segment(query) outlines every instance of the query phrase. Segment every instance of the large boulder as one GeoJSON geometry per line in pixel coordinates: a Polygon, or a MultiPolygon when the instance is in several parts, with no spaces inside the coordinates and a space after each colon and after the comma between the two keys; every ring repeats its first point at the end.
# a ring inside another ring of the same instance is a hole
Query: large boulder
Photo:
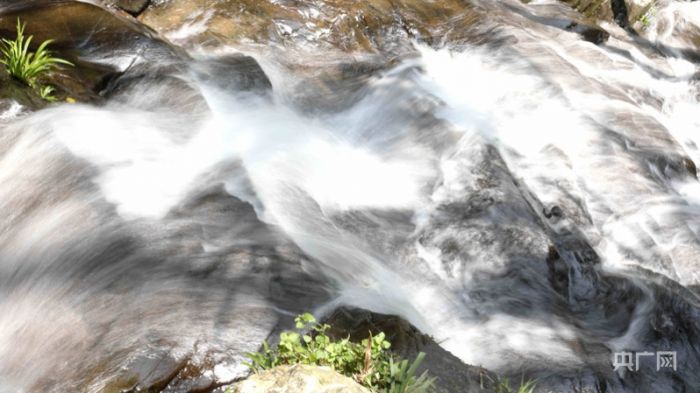
{"type": "MultiPolygon", "coordinates": [[[[156,36],[158,35],[129,17],[117,15],[97,5],[78,1],[62,0],[35,0],[37,1],[15,2],[0,6],[0,37],[14,39],[16,35],[16,26],[18,19],[26,24],[25,34],[33,36],[32,50],[45,40],[53,40],[49,48],[57,56],[71,61],[76,67],[58,67],[52,72],[44,76],[42,83],[56,86],[60,98],[71,97],[79,101],[93,101],[101,99],[99,94],[113,77],[139,64],[144,63],[163,65],[177,62],[184,54],[156,36]]],[[[2,96],[13,98],[22,94],[7,93],[5,89],[2,96]]],[[[31,104],[31,99],[23,102],[31,104]]],[[[35,107],[41,105],[29,105],[35,107]]]]}
{"type": "Polygon", "coordinates": [[[341,375],[329,368],[300,365],[280,366],[268,371],[255,375],[236,385],[232,393],[370,393],[368,390],[349,378],[341,375]]]}

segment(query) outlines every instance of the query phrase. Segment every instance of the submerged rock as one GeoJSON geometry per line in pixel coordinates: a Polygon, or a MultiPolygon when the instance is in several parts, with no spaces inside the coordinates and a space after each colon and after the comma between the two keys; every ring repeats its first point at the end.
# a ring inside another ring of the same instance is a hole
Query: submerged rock
{"type": "Polygon", "coordinates": [[[293,366],[280,366],[273,369],[253,376],[235,386],[233,393],[348,393],[369,393],[369,391],[351,379],[337,373],[330,368],[300,365],[293,366]]]}

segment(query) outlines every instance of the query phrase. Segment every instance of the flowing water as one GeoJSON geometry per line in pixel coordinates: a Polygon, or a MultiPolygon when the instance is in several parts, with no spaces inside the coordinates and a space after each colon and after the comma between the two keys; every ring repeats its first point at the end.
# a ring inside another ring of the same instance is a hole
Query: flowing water
{"type": "MultiPolygon", "coordinates": [[[[178,370],[182,358],[204,366],[214,380],[225,382],[244,372],[243,353],[254,350],[281,321],[310,308],[323,315],[341,303],[403,316],[462,360],[506,375],[538,377],[541,386],[556,391],[700,392],[700,268],[700,189],[693,164],[700,161],[700,133],[697,49],[691,36],[700,25],[700,2],[662,3],[643,35],[635,36],[612,24],[602,25],[612,36],[598,46],[565,29],[571,10],[555,2],[475,1],[482,15],[473,38],[431,45],[406,39],[392,55],[320,54],[313,45],[225,48],[224,52],[242,51],[259,61],[273,88],[236,91],[229,75],[213,65],[223,49],[189,48],[193,58],[169,78],[146,79],[112,96],[104,106],[62,104],[30,114],[13,104],[0,118],[0,391],[99,391],[118,380],[125,369],[149,369],[151,363],[178,370]],[[677,351],[678,370],[657,370],[654,358],[643,361],[639,371],[612,370],[613,352],[677,351]],[[348,64],[363,64],[348,75],[318,76],[348,64]]],[[[168,36],[175,43],[206,28],[207,18],[202,17],[168,36]]]]}

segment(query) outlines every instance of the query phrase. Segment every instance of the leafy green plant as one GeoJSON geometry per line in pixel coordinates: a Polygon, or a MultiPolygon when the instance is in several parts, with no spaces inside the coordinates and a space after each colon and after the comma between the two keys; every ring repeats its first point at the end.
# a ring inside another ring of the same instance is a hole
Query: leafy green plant
{"type": "Polygon", "coordinates": [[[17,35],[14,40],[4,39],[0,42],[0,53],[2,56],[0,63],[5,65],[9,74],[13,77],[31,87],[36,87],[37,79],[39,76],[49,71],[57,64],[74,65],[68,61],[60,58],[54,57],[47,47],[54,40],[48,40],[41,43],[35,52],[30,52],[30,46],[33,36],[25,37],[24,32],[25,26],[18,17],[17,24],[17,35]]]}
{"type": "Polygon", "coordinates": [[[651,27],[652,21],[656,16],[657,12],[656,4],[655,3],[651,3],[647,10],[642,15],[639,19],[640,22],[645,30],[651,27]]]}
{"type": "Polygon", "coordinates": [[[416,376],[417,369],[426,355],[421,352],[412,363],[407,360],[396,359],[387,351],[391,346],[384,333],[380,333],[375,336],[370,335],[359,343],[352,342],[347,338],[333,341],[326,333],[331,326],[324,324],[319,324],[311,314],[306,313],[295,318],[296,331],[285,331],[280,334],[280,341],[276,348],[272,348],[264,341],[261,351],[247,354],[250,361],[246,365],[256,373],[280,365],[304,364],[330,367],[341,374],[354,378],[357,382],[378,393],[422,393],[429,392],[435,381],[425,373],[416,376]]]}
{"type": "Polygon", "coordinates": [[[421,352],[410,366],[407,360],[402,360],[396,364],[390,357],[390,378],[391,382],[389,387],[384,390],[388,393],[402,393],[425,392],[429,391],[434,381],[424,373],[417,377],[415,376],[416,370],[426,355],[421,352]]]}

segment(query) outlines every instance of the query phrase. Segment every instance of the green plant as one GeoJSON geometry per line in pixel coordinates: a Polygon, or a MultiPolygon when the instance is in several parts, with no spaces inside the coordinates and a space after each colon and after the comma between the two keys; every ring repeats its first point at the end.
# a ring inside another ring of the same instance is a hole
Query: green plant
{"type": "Polygon", "coordinates": [[[9,74],[20,81],[32,87],[36,87],[37,78],[44,73],[51,70],[57,64],[61,64],[73,66],[70,62],[60,58],[54,57],[46,47],[54,40],[48,40],[41,43],[35,52],[30,52],[29,49],[33,36],[25,37],[24,32],[25,26],[18,17],[17,24],[17,35],[14,40],[4,39],[0,42],[0,53],[2,56],[0,63],[5,65],[9,74]]]}
{"type": "Polygon", "coordinates": [[[55,92],[55,88],[53,86],[47,85],[40,88],[39,91],[41,98],[49,102],[54,102],[58,99],[52,94],[55,92]]]}
{"type": "Polygon", "coordinates": [[[496,386],[495,393],[533,393],[536,386],[535,380],[522,381],[518,388],[515,392],[511,387],[510,381],[506,378],[500,380],[496,386]]]}
{"type": "Polygon", "coordinates": [[[402,360],[398,363],[394,363],[393,359],[390,358],[390,376],[391,384],[385,391],[388,393],[400,393],[425,392],[429,391],[433,384],[433,380],[427,376],[425,372],[416,378],[415,375],[417,368],[420,364],[425,356],[425,354],[421,352],[410,366],[407,360],[402,360]]]}
{"type": "Polygon", "coordinates": [[[341,374],[354,378],[357,382],[378,393],[424,393],[430,391],[434,382],[426,373],[416,376],[417,369],[426,355],[421,352],[411,364],[406,360],[396,359],[386,351],[392,346],[383,332],[374,336],[370,335],[359,343],[352,342],[347,338],[333,341],[326,333],[331,326],[324,324],[319,324],[311,314],[306,313],[295,318],[296,331],[286,331],[281,333],[279,343],[274,349],[264,341],[261,351],[247,354],[250,361],[246,365],[255,372],[269,369],[279,365],[304,364],[330,367],[341,374]]]}
{"type": "Polygon", "coordinates": [[[657,11],[656,5],[653,1],[639,19],[640,22],[645,30],[650,28],[652,23],[652,20],[656,17],[657,11]]]}

